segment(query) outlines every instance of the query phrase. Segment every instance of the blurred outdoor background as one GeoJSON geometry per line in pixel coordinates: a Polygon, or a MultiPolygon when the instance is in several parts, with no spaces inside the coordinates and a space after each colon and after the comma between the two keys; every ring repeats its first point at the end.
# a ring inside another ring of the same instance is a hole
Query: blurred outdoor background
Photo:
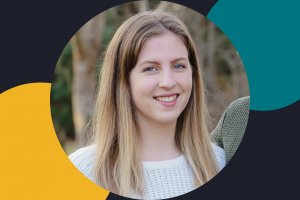
{"type": "Polygon", "coordinates": [[[231,102],[240,97],[249,95],[249,87],[246,72],[237,51],[231,42],[223,32],[213,23],[205,17],[191,9],[174,3],[154,0],[146,0],[127,3],[114,7],[96,16],[88,22],[79,30],[75,34],[67,44],[60,57],[57,63],[52,82],[50,102],[53,123],[58,138],[67,155],[79,147],[86,138],[82,133],[89,129],[86,128],[93,111],[93,106],[97,84],[98,73],[101,68],[100,61],[107,46],[114,33],[123,22],[134,14],[150,9],[152,10],[156,9],[174,13],[187,25],[196,43],[204,75],[205,84],[207,89],[207,96],[212,123],[212,130],[218,122],[224,111],[231,102]]]}

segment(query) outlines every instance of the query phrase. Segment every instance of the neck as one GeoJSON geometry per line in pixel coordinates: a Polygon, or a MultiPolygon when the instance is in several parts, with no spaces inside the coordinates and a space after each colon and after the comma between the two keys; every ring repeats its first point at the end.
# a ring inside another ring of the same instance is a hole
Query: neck
{"type": "Polygon", "coordinates": [[[175,137],[176,121],[168,123],[159,123],[141,118],[139,116],[138,121],[140,130],[141,160],[144,161],[159,161],[172,159],[177,157],[181,155],[181,152],[179,148],[176,144],[175,137]]]}

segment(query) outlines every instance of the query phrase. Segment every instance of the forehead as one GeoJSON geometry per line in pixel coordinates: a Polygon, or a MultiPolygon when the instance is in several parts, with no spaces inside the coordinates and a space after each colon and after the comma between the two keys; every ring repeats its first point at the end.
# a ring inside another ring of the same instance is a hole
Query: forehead
{"type": "Polygon", "coordinates": [[[147,40],[146,41],[142,47],[140,52],[138,56],[138,63],[144,60],[145,59],[156,60],[160,61],[161,60],[169,60],[169,59],[173,60],[180,57],[184,57],[188,58],[188,51],[182,39],[177,35],[169,31],[167,31],[163,33],[152,37],[147,40]]]}

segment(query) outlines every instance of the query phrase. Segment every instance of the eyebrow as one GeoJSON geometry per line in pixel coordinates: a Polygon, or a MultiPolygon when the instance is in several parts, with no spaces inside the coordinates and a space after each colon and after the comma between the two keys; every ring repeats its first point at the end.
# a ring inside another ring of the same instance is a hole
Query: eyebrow
{"type": "MultiPolygon", "coordinates": [[[[146,60],[144,61],[138,65],[140,66],[146,64],[154,64],[158,65],[160,63],[157,61],[153,61],[155,60],[151,61],[153,60],[146,60]]],[[[178,62],[176,61],[184,60],[188,61],[189,60],[185,57],[179,57],[181,58],[177,58],[171,61],[171,63],[178,62]]]]}

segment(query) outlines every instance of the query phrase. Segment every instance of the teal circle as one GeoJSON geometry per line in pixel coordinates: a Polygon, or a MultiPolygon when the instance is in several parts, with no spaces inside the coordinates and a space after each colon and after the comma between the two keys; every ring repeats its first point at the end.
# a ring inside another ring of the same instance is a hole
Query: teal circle
{"type": "Polygon", "coordinates": [[[300,99],[300,66],[299,62],[300,46],[300,14],[299,10],[300,6],[300,1],[245,1],[235,0],[227,1],[223,0],[216,3],[209,13],[207,17],[217,25],[229,38],[239,52],[247,73],[251,98],[250,109],[262,111],[273,110],[285,107],[295,102],[300,99]]]}

